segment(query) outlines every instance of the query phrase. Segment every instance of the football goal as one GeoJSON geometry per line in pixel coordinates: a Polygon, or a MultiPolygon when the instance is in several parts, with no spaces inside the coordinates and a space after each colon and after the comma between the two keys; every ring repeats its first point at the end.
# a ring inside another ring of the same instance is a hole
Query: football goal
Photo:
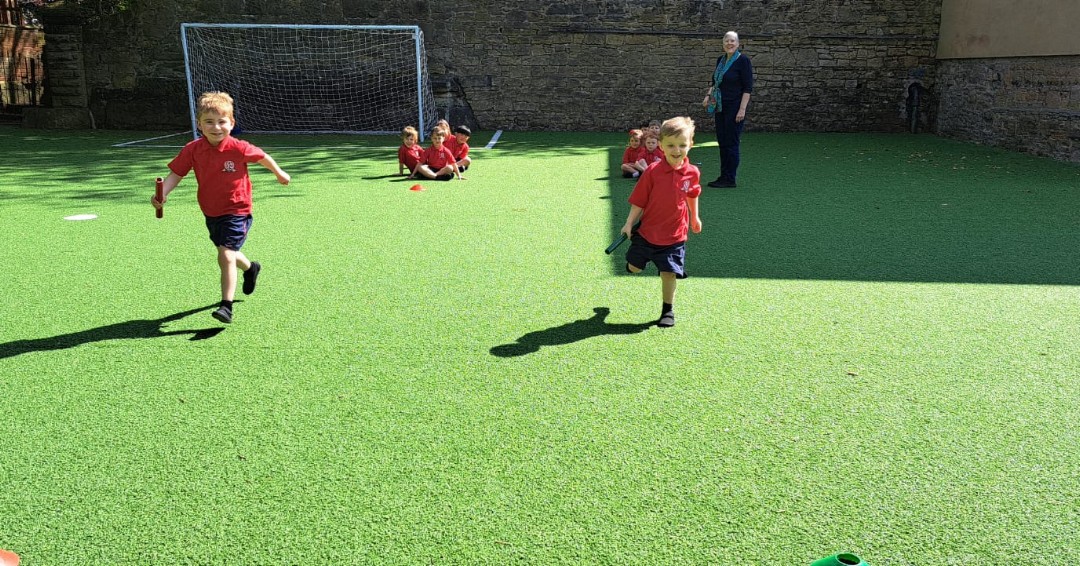
{"type": "Polygon", "coordinates": [[[421,134],[433,126],[437,118],[428,72],[422,30],[414,26],[292,25],[182,23],[181,32],[193,135],[197,135],[195,108],[198,97],[205,91],[224,91],[234,98],[237,128],[247,133],[364,133],[377,134],[398,133],[406,124],[416,126],[421,134]]]}

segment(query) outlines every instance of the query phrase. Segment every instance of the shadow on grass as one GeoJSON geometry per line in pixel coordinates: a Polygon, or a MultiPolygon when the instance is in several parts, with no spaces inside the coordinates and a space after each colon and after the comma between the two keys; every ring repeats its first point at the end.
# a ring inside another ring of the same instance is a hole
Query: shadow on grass
{"type": "Polygon", "coordinates": [[[610,309],[605,307],[596,307],[592,317],[575,321],[543,330],[526,333],[513,343],[499,345],[491,348],[490,354],[500,357],[516,357],[537,352],[541,347],[567,344],[602,335],[624,335],[640,333],[655,325],[655,321],[644,323],[624,323],[614,324],[606,322],[606,318],[610,313],[610,309]]]}
{"type": "Polygon", "coordinates": [[[216,327],[194,330],[163,331],[164,325],[196,313],[216,307],[217,303],[181,312],[163,318],[132,320],[52,337],[27,340],[18,340],[0,344],[0,360],[26,353],[67,349],[94,342],[127,339],[141,339],[190,334],[192,341],[209,339],[223,331],[224,327],[216,327]]]}

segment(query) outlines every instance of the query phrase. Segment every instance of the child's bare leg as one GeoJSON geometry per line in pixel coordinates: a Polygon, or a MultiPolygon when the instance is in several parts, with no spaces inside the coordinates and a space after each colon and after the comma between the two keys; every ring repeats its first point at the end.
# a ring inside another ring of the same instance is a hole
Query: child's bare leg
{"type": "Polygon", "coordinates": [[[417,173],[429,179],[435,179],[436,175],[426,164],[422,164],[417,166],[416,173],[417,173]]]}
{"type": "Polygon", "coordinates": [[[676,291],[677,279],[675,274],[671,272],[661,272],[663,303],[661,316],[657,324],[659,327],[669,327],[674,326],[675,320],[673,310],[673,303],[676,291]]]}
{"type": "Polygon", "coordinates": [[[660,272],[660,276],[662,281],[662,289],[663,301],[665,304],[672,305],[674,301],[677,284],[677,279],[675,274],[671,272],[660,272]]]}
{"type": "Polygon", "coordinates": [[[223,246],[218,246],[218,261],[221,272],[221,284],[222,300],[229,301],[234,301],[235,290],[237,279],[237,267],[244,271],[251,267],[251,263],[242,252],[232,250],[223,246]]]}
{"type": "Polygon", "coordinates": [[[435,177],[447,175],[452,175],[455,173],[455,169],[453,165],[447,165],[435,173],[435,177]]]}

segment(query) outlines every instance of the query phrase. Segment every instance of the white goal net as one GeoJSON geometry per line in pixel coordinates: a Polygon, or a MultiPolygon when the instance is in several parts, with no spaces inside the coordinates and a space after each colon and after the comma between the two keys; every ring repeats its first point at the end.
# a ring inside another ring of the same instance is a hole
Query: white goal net
{"type": "Polygon", "coordinates": [[[245,133],[398,133],[406,125],[414,125],[421,133],[433,126],[437,118],[428,72],[422,32],[417,26],[279,25],[220,24],[183,23],[181,29],[193,134],[197,135],[194,104],[204,91],[224,91],[234,98],[237,126],[245,133]]]}

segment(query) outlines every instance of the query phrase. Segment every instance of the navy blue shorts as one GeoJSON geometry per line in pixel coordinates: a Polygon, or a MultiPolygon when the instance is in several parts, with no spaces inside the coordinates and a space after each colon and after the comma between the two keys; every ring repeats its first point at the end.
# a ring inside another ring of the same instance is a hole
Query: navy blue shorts
{"type": "Polygon", "coordinates": [[[210,240],[217,246],[222,246],[234,251],[239,251],[245,242],[253,221],[252,216],[225,215],[216,217],[206,217],[206,225],[208,229],[210,240]]]}
{"type": "Polygon", "coordinates": [[[685,241],[668,246],[656,246],[648,242],[636,232],[632,232],[631,244],[626,253],[626,263],[643,270],[650,261],[654,263],[660,272],[670,272],[675,274],[677,279],[683,279],[687,277],[685,270],[685,241]]]}

